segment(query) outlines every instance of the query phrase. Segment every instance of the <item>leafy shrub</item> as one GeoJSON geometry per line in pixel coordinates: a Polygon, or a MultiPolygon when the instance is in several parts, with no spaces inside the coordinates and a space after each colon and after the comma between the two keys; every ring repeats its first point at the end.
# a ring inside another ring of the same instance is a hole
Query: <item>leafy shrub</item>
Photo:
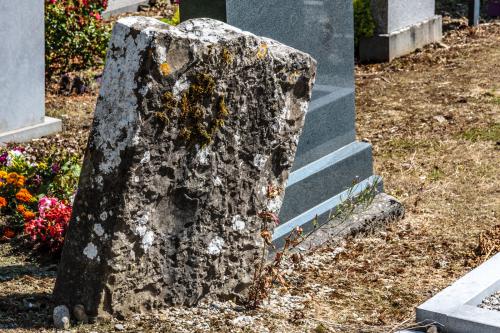
{"type": "Polygon", "coordinates": [[[165,18],[159,19],[163,22],[173,26],[180,24],[180,11],[178,6],[177,6],[173,16],[170,18],[165,18]]]}
{"type": "Polygon", "coordinates": [[[355,46],[359,45],[359,41],[363,38],[367,38],[372,37],[375,31],[376,25],[375,21],[373,18],[371,10],[370,0],[353,0],[354,10],[354,15],[355,37],[355,46]]]}
{"type": "Polygon", "coordinates": [[[110,35],[110,28],[102,22],[101,14],[107,6],[107,0],[45,0],[45,47],[47,76],[51,76],[55,72],[74,70],[82,69],[102,63],[105,56],[108,42],[110,35]]]}
{"type": "Polygon", "coordinates": [[[66,229],[71,213],[71,204],[77,188],[81,168],[78,156],[68,155],[59,156],[50,154],[40,157],[35,156],[20,146],[9,150],[0,151],[0,212],[5,218],[3,230],[3,235],[10,239],[24,230],[36,244],[48,249],[52,252],[57,252],[61,247],[66,229]]]}

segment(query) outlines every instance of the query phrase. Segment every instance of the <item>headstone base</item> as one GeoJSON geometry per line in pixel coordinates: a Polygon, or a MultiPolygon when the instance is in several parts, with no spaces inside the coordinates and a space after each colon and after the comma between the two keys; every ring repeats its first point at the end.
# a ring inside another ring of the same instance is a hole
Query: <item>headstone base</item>
{"type": "Polygon", "coordinates": [[[107,9],[103,13],[103,17],[106,18],[124,13],[131,12],[137,12],[140,5],[145,5],[149,4],[150,0],[110,0],[107,9]]]}
{"type": "Polygon", "coordinates": [[[62,124],[61,120],[49,117],[45,117],[43,122],[39,124],[33,125],[2,133],[0,133],[0,144],[4,144],[12,142],[23,142],[28,141],[32,139],[53,134],[58,132],[62,130],[62,124]]]}
{"type": "Polygon", "coordinates": [[[394,32],[387,34],[380,34],[368,39],[362,39],[360,42],[360,58],[361,62],[384,62],[391,61],[396,58],[410,53],[428,44],[442,40],[442,16],[436,15],[430,19],[394,32]]]}
{"type": "MultiPolygon", "coordinates": [[[[405,211],[404,207],[398,200],[391,196],[384,193],[377,193],[370,202],[360,202],[348,216],[339,216],[330,218],[324,227],[318,229],[299,246],[298,250],[303,251],[315,250],[331,240],[338,240],[346,237],[352,235],[352,236],[369,232],[379,229],[383,229],[388,224],[399,220],[404,217],[405,211]]],[[[363,188],[377,178],[373,177],[362,184],[357,190],[362,190],[363,188]]],[[[348,195],[344,195],[344,199],[348,195]]]]}

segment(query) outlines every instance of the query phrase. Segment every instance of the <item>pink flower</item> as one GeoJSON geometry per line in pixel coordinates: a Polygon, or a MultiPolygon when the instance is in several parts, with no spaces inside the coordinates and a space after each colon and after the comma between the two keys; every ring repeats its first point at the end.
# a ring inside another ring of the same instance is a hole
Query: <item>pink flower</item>
{"type": "Polygon", "coordinates": [[[45,212],[55,206],[58,202],[57,198],[46,197],[42,197],[44,198],[41,198],[38,205],[39,213],[39,214],[41,218],[45,218],[45,212]]]}
{"type": "Polygon", "coordinates": [[[102,18],[100,14],[96,12],[92,12],[90,15],[94,17],[95,19],[99,20],[103,19],[102,18]]]}

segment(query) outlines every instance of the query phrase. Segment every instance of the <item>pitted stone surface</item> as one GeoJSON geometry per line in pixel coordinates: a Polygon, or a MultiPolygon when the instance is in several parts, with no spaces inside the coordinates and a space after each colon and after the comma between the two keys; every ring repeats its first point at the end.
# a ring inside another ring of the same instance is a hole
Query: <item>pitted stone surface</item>
{"type": "Polygon", "coordinates": [[[259,37],[214,20],[202,19],[187,21],[177,27],[171,27],[153,19],[131,17],[119,20],[114,29],[77,196],[53,295],[59,302],[71,306],[82,304],[91,316],[126,315],[172,304],[194,305],[202,298],[212,296],[228,299],[243,297],[251,281],[254,265],[263,245],[260,232],[266,222],[257,216],[264,212],[278,212],[285,186],[310,98],[316,67],[315,61],[308,55],[269,39],[259,37]]]}

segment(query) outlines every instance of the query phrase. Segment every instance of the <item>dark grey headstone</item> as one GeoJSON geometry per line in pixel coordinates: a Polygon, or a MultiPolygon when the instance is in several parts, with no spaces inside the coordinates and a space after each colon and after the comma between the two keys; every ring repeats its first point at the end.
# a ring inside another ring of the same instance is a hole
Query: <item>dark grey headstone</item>
{"type": "Polygon", "coordinates": [[[371,148],[369,144],[355,142],[354,67],[354,36],[352,0],[285,0],[265,1],[243,0],[224,0],[224,4],[216,16],[210,12],[205,0],[181,1],[181,20],[208,16],[222,18],[230,24],[259,35],[269,37],[311,54],[318,62],[317,78],[303,131],[300,138],[292,173],[289,179],[282,208],[280,212],[281,226],[277,228],[274,235],[275,239],[281,238],[295,226],[306,224],[318,214],[321,222],[328,218],[328,212],[341,202],[342,193],[351,186],[354,179],[359,179],[361,183],[357,191],[374,181],[371,148]]]}

